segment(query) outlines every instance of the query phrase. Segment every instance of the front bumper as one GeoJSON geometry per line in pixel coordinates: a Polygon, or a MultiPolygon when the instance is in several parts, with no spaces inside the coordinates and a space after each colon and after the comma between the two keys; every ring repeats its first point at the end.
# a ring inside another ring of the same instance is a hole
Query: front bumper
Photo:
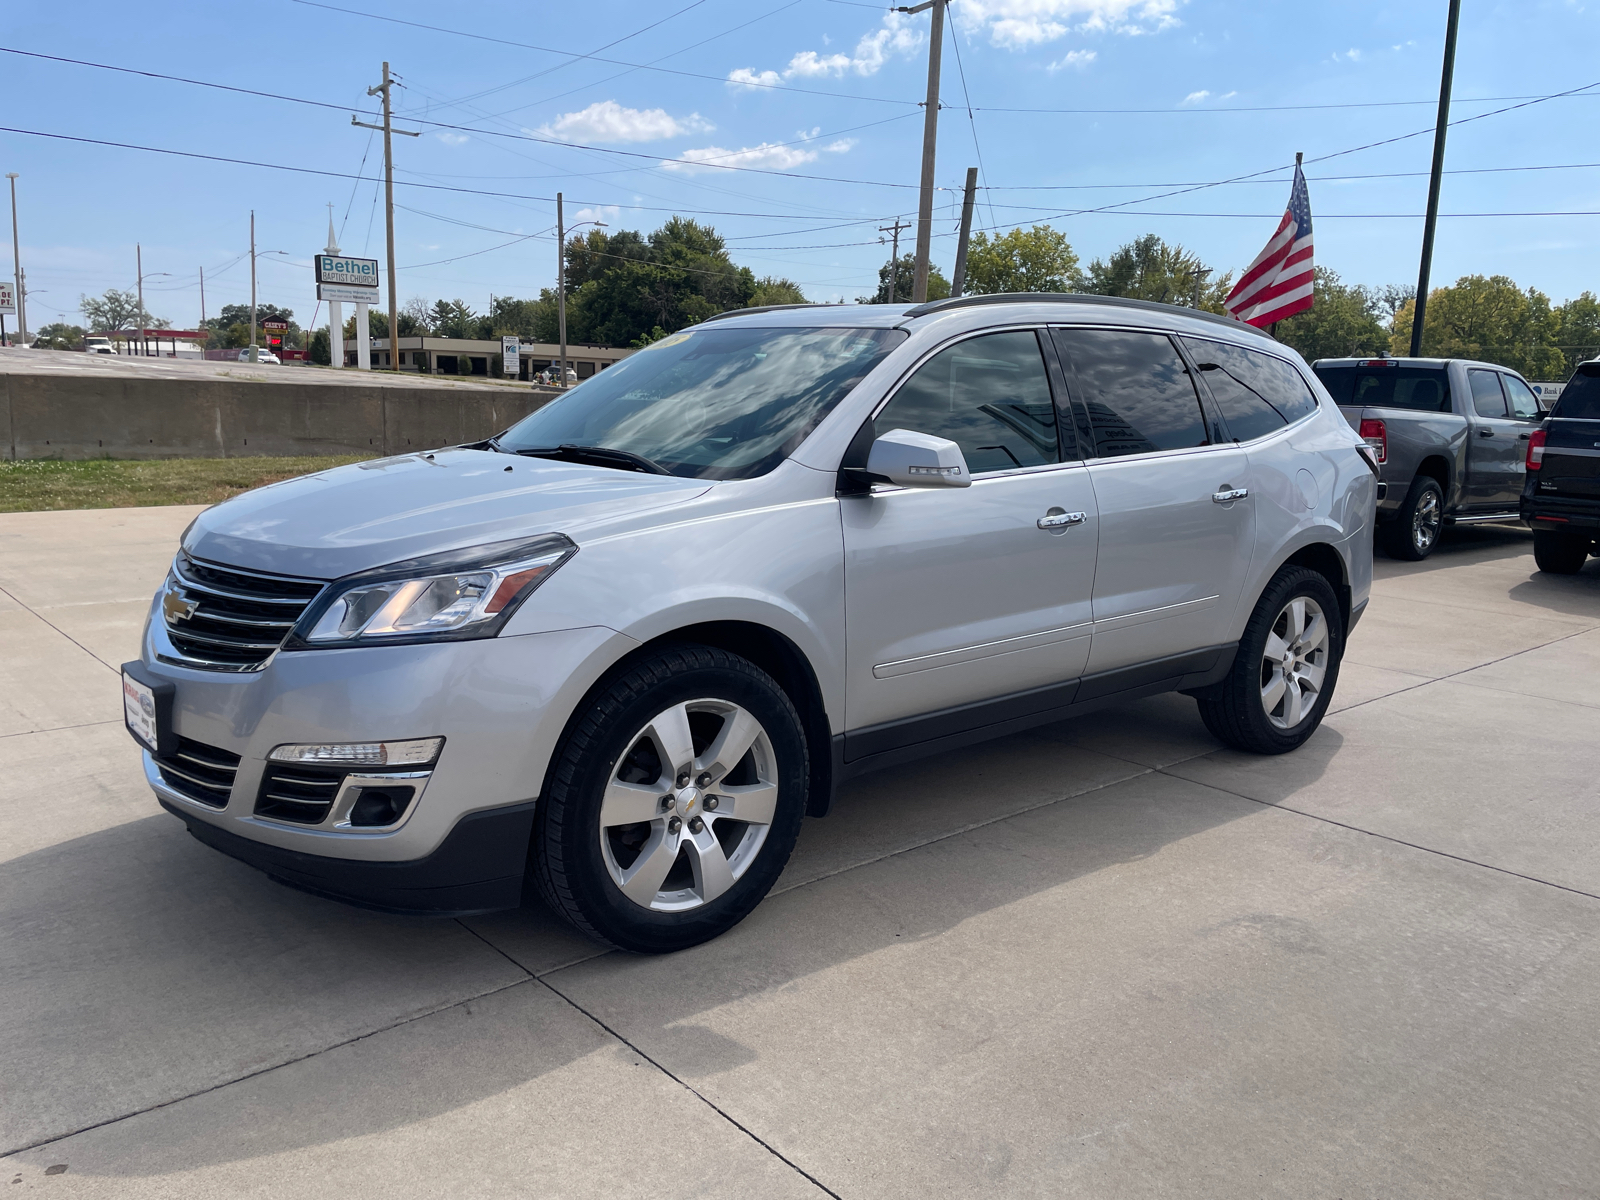
{"type": "MultiPolygon", "coordinates": [[[[147,625],[139,673],[175,685],[171,726],[178,737],[240,758],[225,805],[214,807],[167,786],[147,752],[146,779],[164,806],[181,816],[203,840],[250,862],[252,857],[228,848],[244,842],[292,856],[254,864],[297,885],[332,894],[353,894],[327,881],[359,864],[417,867],[443,851],[468,816],[531,805],[543,786],[546,765],[569,715],[605,666],[635,643],[604,626],[450,643],[274,653],[260,672],[239,673],[204,670],[172,663],[159,612],[147,625]],[[275,820],[255,813],[270,749],[286,743],[377,741],[438,736],[446,740],[435,767],[400,825],[384,832],[322,829],[275,820]],[[333,875],[293,867],[294,855],[326,860],[333,875]]],[[[489,878],[475,870],[441,883],[437,865],[428,867],[418,888],[482,884],[489,878]]],[[[520,834],[518,874],[528,840],[520,834]]]]}

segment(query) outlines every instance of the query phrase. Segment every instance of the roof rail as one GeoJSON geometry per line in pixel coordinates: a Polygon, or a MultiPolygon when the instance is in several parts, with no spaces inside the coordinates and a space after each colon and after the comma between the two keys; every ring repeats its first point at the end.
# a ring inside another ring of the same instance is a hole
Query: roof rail
{"type": "Polygon", "coordinates": [[[759,313],[795,309],[837,306],[816,302],[780,304],[726,310],[703,319],[700,324],[710,323],[716,320],[759,313]]]}
{"type": "Polygon", "coordinates": [[[907,318],[915,318],[957,308],[1005,303],[1050,303],[1104,305],[1181,315],[1224,325],[1236,331],[1245,331],[1276,341],[1269,333],[1240,321],[1194,308],[1129,298],[1079,293],[997,293],[931,301],[909,309],[903,314],[907,318]]]}

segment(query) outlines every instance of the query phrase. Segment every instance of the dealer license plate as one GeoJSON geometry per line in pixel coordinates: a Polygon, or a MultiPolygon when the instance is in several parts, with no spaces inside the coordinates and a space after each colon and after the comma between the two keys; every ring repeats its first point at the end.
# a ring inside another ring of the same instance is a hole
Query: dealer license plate
{"type": "Polygon", "coordinates": [[[159,743],[157,708],[153,689],[124,673],[122,677],[122,683],[126,724],[130,732],[153,753],[157,751],[159,743]]]}

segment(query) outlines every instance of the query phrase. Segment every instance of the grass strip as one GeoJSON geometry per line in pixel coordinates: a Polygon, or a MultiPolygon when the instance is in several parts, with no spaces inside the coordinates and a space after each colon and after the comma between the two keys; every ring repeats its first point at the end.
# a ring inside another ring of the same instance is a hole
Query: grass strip
{"type": "Polygon", "coordinates": [[[0,512],[14,512],[217,503],[255,487],[367,459],[372,456],[258,457],[219,459],[192,458],[157,460],[0,460],[0,512]]]}

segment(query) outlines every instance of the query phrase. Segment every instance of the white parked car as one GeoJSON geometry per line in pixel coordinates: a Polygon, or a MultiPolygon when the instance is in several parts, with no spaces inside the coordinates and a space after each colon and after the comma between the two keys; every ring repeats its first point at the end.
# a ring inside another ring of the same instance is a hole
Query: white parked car
{"type": "Polygon", "coordinates": [[[115,354],[115,348],[108,338],[96,336],[89,336],[84,339],[84,352],[99,354],[115,354]]]}
{"type": "Polygon", "coordinates": [[[824,816],[838,783],[855,775],[1146,695],[1180,690],[1222,743],[1260,754],[1291,752],[1315,732],[1333,696],[1346,636],[1369,602],[1376,493],[1376,459],[1296,352],[1243,324],[1165,305],[1065,295],[737,312],[672,335],[619,362],[488,441],[347,466],[245,493],[196,517],[150,610],[139,660],[124,665],[125,710],[156,797],[201,840],[299,888],[396,911],[463,914],[517,906],[527,874],[554,911],[588,936],[637,952],[676,950],[712,938],[748,915],[780,875],[806,815],[824,816]]]}
{"type": "MultiPolygon", "coordinates": [[[[268,350],[258,347],[256,363],[261,364],[281,365],[279,357],[268,350]]],[[[240,350],[238,358],[239,362],[250,362],[250,351],[248,347],[240,350]]]]}

